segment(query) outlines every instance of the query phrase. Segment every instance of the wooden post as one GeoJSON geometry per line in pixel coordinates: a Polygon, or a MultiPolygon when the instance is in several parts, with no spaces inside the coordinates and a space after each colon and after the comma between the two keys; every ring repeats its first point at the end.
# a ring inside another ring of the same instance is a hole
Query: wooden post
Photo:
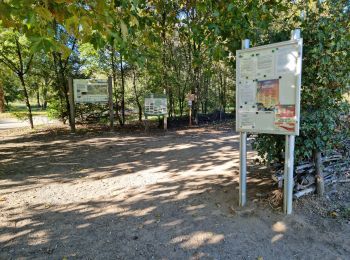
{"type": "Polygon", "coordinates": [[[148,118],[149,117],[145,116],[144,125],[145,127],[145,131],[148,132],[149,130],[149,123],[148,118]]]}
{"type": "Polygon", "coordinates": [[[113,100],[113,94],[112,81],[112,77],[108,77],[108,85],[109,101],[109,112],[110,126],[110,130],[113,131],[114,121],[114,117],[113,100]]]}
{"type": "Polygon", "coordinates": [[[313,158],[315,166],[316,181],[317,187],[317,193],[319,196],[323,196],[325,191],[324,180],[324,178],[322,168],[321,152],[317,151],[314,151],[313,156],[313,158]]]}
{"type": "Polygon", "coordinates": [[[163,117],[164,123],[163,124],[165,132],[167,129],[167,115],[165,115],[163,117]]]}
{"type": "Polygon", "coordinates": [[[68,79],[69,94],[70,116],[70,124],[71,132],[74,133],[75,133],[75,110],[74,95],[73,84],[73,80],[70,76],[68,79]]]}

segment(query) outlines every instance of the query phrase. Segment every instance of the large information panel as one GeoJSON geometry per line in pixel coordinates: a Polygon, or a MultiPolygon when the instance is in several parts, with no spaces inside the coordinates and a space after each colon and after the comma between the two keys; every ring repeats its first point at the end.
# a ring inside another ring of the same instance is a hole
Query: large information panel
{"type": "Polygon", "coordinates": [[[145,98],[145,109],[144,114],[147,116],[155,116],[166,115],[167,113],[167,99],[165,95],[159,95],[151,94],[150,96],[146,97],[145,98]]]}
{"type": "Polygon", "coordinates": [[[237,51],[236,69],[236,130],[241,132],[264,133],[287,135],[299,135],[300,103],[301,74],[302,54],[302,39],[273,44],[247,49],[237,51]]]}
{"type": "Polygon", "coordinates": [[[108,101],[109,94],[108,93],[108,80],[106,79],[74,79],[73,81],[74,95],[74,99],[75,103],[107,103],[108,101]]]}

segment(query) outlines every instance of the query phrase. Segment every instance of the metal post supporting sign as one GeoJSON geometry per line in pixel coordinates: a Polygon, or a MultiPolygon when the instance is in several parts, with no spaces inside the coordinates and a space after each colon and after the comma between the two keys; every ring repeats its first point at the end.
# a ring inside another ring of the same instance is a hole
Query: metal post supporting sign
{"type": "MultiPolygon", "coordinates": [[[[293,135],[286,135],[285,142],[285,155],[284,178],[284,213],[287,214],[291,214],[292,212],[293,189],[294,185],[294,179],[293,175],[294,169],[294,156],[295,136],[293,135]]],[[[296,29],[291,32],[291,40],[296,40],[300,39],[301,35],[301,33],[300,29],[296,29]]],[[[301,84],[301,77],[299,77],[299,83],[298,81],[299,87],[301,84]]],[[[301,70],[301,68],[298,69],[301,70]]],[[[300,101],[300,96],[299,99],[300,101]]]]}
{"type": "MultiPolygon", "coordinates": [[[[246,203],[246,190],[247,174],[246,159],[247,155],[246,148],[247,133],[245,132],[240,132],[240,158],[239,179],[239,205],[243,207],[246,203]]],[[[246,39],[242,41],[242,49],[247,49],[249,48],[250,40],[246,39]]]]}

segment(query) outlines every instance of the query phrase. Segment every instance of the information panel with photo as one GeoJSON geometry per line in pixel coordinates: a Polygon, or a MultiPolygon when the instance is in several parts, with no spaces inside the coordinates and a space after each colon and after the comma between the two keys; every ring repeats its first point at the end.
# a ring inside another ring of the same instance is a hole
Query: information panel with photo
{"type": "Polygon", "coordinates": [[[75,103],[108,103],[109,94],[108,93],[108,80],[106,79],[74,79],[73,81],[74,95],[74,99],[75,103]]]}
{"type": "Polygon", "coordinates": [[[289,135],[299,135],[301,73],[302,51],[302,39],[273,44],[247,49],[237,51],[236,69],[236,127],[237,131],[257,133],[265,133],[289,135]]]}

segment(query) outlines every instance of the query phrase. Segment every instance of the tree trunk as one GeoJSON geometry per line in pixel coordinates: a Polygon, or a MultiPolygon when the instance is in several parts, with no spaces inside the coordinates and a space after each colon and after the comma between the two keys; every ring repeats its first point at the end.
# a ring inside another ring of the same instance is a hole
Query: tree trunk
{"type": "Polygon", "coordinates": [[[57,80],[57,84],[59,89],[61,98],[60,99],[62,103],[64,97],[65,104],[64,104],[66,108],[67,114],[66,114],[62,112],[61,117],[62,120],[65,124],[65,116],[69,117],[68,118],[71,130],[73,130],[74,126],[73,125],[73,120],[71,117],[70,109],[70,105],[68,93],[67,79],[66,78],[65,69],[63,65],[63,62],[61,58],[61,54],[53,51],[54,63],[57,68],[55,71],[57,80]]]}
{"type": "Polygon", "coordinates": [[[223,90],[223,110],[224,116],[226,112],[227,100],[227,78],[225,72],[224,75],[223,90]]]}
{"type": "Polygon", "coordinates": [[[313,153],[313,158],[315,166],[315,171],[317,186],[317,193],[319,196],[323,196],[325,191],[324,180],[323,172],[322,169],[321,152],[315,150],[313,153]]]}
{"type": "Polygon", "coordinates": [[[135,97],[136,102],[138,107],[139,117],[139,121],[142,122],[142,106],[139,99],[139,95],[137,94],[136,81],[136,73],[134,68],[133,73],[133,86],[135,97]]]}
{"type": "Polygon", "coordinates": [[[175,113],[174,96],[171,88],[167,89],[169,90],[168,94],[169,98],[169,110],[168,114],[171,119],[175,113]]]}
{"type": "Polygon", "coordinates": [[[66,110],[68,114],[69,123],[70,125],[71,131],[74,131],[74,125],[73,120],[76,120],[71,117],[70,109],[70,105],[68,93],[67,84],[65,81],[63,81],[64,95],[66,107],[66,110]]]}
{"type": "Polygon", "coordinates": [[[49,88],[47,79],[45,79],[45,84],[43,88],[42,89],[42,95],[43,99],[42,110],[46,110],[47,108],[47,96],[48,88],[49,88]]]}
{"type": "Polygon", "coordinates": [[[28,111],[28,116],[31,129],[35,128],[34,127],[32,113],[31,107],[29,99],[29,97],[26,87],[23,75],[21,74],[19,74],[20,81],[22,85],[24,92],[25,100],[28,111]]]}
{"type": "Polygon", "coordinates": [[[218,90],[219,102],[219,114],[220,112],[219,117],[220,117],[219,120],[222,121],[222,117],[223,103],[223,76],[221,71],[220,69],[219,78],[219,86],[218,90]]]}
{"type": "Polygon", "coordinates": [[[122,125],[125,125],[125,85],[124,74],[123,61],[122,54],[120,51],[120,60],[121,78],[122,83],[121,88],[122,86],[121,91],[122,98],[121,102],[122,116],[122,125]]]}
{"type": "Polygon", "coordinates": [[[209,86],[211,83],[211,76],[208,76],[205,88],[205,96],[204,109],[204,113],[207,114],[208,112],[208,100],[209,90],[209,86]]]}
{"type": "Polygon", "coordinates": [[[41,108],[40,99],[39,87],[38,86],[36,93],[37,107],[40,108],[41,108]]]}
{"type": "Polygon", "coordinates": [[[0,113],[4,113],[5,111],[5,104],[4,91],[2,85],[0,85],[0,113]]]}
{"type": "Polygon", "coordinates": [[[116,70],[115,57],[114,40],[115,39],[112,39],[111,48],[111,62],[112,76],[114,88],[114,92],[116,107],[116,116],[118,121],[121,127],[123,123],[119,115],[119,109],[118,96],[117,83],[116,74],[117,76],[116,70]]]}

